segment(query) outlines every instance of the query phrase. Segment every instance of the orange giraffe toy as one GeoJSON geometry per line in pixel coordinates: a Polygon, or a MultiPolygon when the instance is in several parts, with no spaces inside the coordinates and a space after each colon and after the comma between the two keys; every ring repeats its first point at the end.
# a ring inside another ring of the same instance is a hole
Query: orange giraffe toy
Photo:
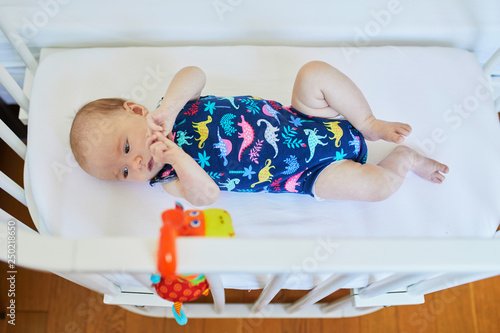
{"type": "Polygon", "coordinates": [[[173,302],[173,313],[176,320],[181,326],[187,324],[187,318],[181,308],[183,302],[192,301],[202,295],[208,295],[209,290],[209,286],[203,274],[188,275],[176,275],[177,260],[176,262],[176,237],[181,236],[220,237],[234,237],[234,231],[230,216],[226,211],[221,209],[191,210],[184,211],[183,207],[180,203],[176,203],[175,209],[166,210],[162,215],[163,223],[160,233],[160,237],[157,255],[157,267],[160,274],[153,275],[151,279],[158,295],[163,298],[173,302]]]}

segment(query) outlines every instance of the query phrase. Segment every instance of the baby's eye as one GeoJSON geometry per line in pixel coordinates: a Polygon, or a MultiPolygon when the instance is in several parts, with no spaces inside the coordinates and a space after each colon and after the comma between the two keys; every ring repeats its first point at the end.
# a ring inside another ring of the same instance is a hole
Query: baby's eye
{"type": "Polygon", "coordinates": [[[125,147],[125,153],[128,153],[130,151],[130,147],[128,142],[127,140],[125,147]]]}
{"type": "Polygon", "coordinates": [[[128,169],[126,166],[123,173],[123,177],[126,178],[127,178],[128,174],[128,169]]]}

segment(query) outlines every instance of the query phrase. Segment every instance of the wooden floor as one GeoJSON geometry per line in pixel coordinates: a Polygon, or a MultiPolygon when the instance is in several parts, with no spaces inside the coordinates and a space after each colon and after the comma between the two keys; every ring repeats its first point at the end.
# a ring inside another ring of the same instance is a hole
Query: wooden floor
{"type": "MultiPolygon", "coordinates": [[[[261,320],[249,319],[190,319],[187,326],[181,328],[171,319],[159,319],[140,316],[116,306],[103,305],[102,296],[52,274],[33,271],[17,267],[15,287],[15,327],[8,323],[9,317],[0,320],[0,332],[55,333],[69,333],[168,332],[218,332],[316,332],[411,333],[415,332],[436,333],[495,333],[500,332],[500,277],[493,278],[454,288],[426,296],[426,303],[422,305],[391,307],[361,317],[342,319],[265,319],[261,320]]],[[[22,185],[22,161],[0,141],[0,169],[22,185]]],[[[32,223],[25,208],[0,190],[0,207],[25,223],[32,223]]],[[[8,294],[10,287],[6,278],[7,267],[5,263],[0,264],[0,294],[1,310],[5,312],[9,299],[8,294]]],[[[240,291],[228,294],[233,299],[255,298],[258,292],[247,293],[240,291]]]]}

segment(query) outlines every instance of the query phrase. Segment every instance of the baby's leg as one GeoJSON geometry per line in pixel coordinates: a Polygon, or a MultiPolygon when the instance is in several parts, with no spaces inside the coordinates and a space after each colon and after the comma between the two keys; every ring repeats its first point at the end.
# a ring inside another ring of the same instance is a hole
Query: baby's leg
{"type": "Polygon", "coordinates": [[[436,161],[425,157],[410,148],[403,146],[399,146],[393,151],[386,158],[377,165],[369,164],[361,164],[353,161],[347,160],[335,163],[327,167],[318,177],[315,182],[314,188],[316,196],[328,200],[378,201],[384,200],[388,198],[397,191],[402,184],[409,170],[414,172],[422,178],[434,183],[442,183],[445,178],[444,174],[448,173],[449,170],[447,166],[436,161]]]}
{"type": "Polygon", "coordinates": [[[298,72],[292,94],[292,107],[308,115],[326,118],[331,118],[342,115],[357,129],[361,132],[366,139],[373,141],[381,139],[392,142],[399,143],[404,142],[404,137],[410,134],[411,128],[408,124],[382,121],[375,118],[364,96],[357,86],[346,76],[335,68],[326,63],[318,61],[306,63],[298,72]]]}

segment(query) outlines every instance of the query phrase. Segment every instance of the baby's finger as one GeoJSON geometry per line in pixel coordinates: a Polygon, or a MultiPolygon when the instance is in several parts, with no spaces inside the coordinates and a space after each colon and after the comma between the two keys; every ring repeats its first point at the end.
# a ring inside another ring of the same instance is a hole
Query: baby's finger
{"type": "Polygon", "coordinates": [[[168,138],[164,135],[163,131],[158,131],[160,132],[155,132],[155,134],[157,138],[157,140],[164,142],[168,140],[168,138]]]}
{"type": "Polygon", "coordinates": [[[158,141],[159,142],[156,142],[152,145],[150,147],[150,151],[153,156],[153,159],[158,162],[162,160],[163,155],[168,151],[168,149],[163,143],[158,141]]]}
{"type": "Polygon", "coordinates": [[[158,140],[157,143],[160,143],[163,150],[164,150],[165,153],[166,151],[175,149],[178,146],[170,140],[164,136],[160,134],[161,135],[156,135],[158,136],[158,140]]]}
{"type": "Polygon", "coordinates": [[[148,147],[152,145],[153,143],[157,141],[157,138],[155,134],[153,133],[154,134],[149,134],[146,140],[146,146],[148,147]]]}
{"type": "Polygon", "coordinates": [[[158,116],[153,113],[151,113],[147,115],[146,119],[148,127],[151,131],[162,131],[163,127],[161,125],[161,120],[156,117],[158,116]]]}
{"type": "Polygon", "coordinates": [[[168,147],[166,145],[159,141],[157,141],[150,146],[150,150],[152,151],[159,152],[167,151],[168,149],[168,147]]]}
{"type": "Polygon", "coordinates": [[[164,138],[163,140],[164,137],[160,131],[156,131],[151,135],[153,135],[155,139],[155,143],[157,141],[163,142],[164,138]]]}
{"type": "Polygon", "coordinates": [[[162,134],[158,135],[159,140],[160,140],[169,148],[173,148],[177,147],[177,144],[167,137],[162,134]]]}

